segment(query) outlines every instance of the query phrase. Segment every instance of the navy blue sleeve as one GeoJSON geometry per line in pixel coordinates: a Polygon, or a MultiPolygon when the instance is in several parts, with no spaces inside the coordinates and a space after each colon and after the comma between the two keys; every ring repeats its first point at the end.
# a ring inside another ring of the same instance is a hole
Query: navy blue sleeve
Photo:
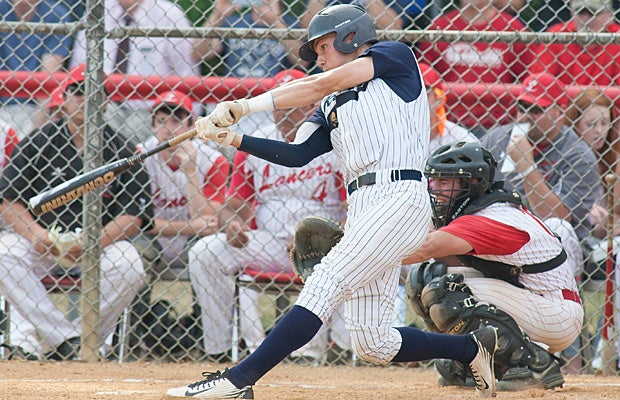
{"type": "Polygon", "coordinates": [[[361,57],[368,56],[372,56],[374,71],[374,78],[382,79],[403,101],[408,102],[417,99],[422,92],[424,87],[415,56],[411,48],[407,45],[403,43],[391,41],[383,41],[372,45],[361,57]]]}
{"type": "Polygon", "coordinates": [[[281,141],[255,137],[244,135],[239,150],[250,154],[270,162],[288,167],[300,167],[307,164],[319,155],[329,152],[333,149],[330,138],[329,130],[321,126],[311,134],[307,140],[302,143],[289,143],[281,141]]]}
{"type": "Polygon", "coordinates": [[[314,114],[309,118],[307,122],[317,123],[323,127],[328,130],[330,129],[329,127],[323,111],[321,107],[318,107],[314,114]]]}

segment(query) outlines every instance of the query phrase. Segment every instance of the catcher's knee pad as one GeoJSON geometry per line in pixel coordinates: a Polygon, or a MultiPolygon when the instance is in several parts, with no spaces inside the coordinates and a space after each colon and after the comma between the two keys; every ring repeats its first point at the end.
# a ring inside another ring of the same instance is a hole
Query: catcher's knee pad
{"type": "Polygon", "coordinates": [[[435,326],[428,313],[428,309],[422,304],[421,297],[423,288],[435,278],[445,275],[447,270],[447,265],[442,262],[434,262],[430,264],[426,261],[425,263],[414,265],[408,273],[406,285],[405,285],[409,302],[414,313],[422,318],[430,331],[439,332],[439,329],[435,326]]]}
{"type": "Polygon", "coordinates": [[[474,307],[477,302],[473,297],[469,287],[463,283],[463,274],[450,274],[434,278],[423,288],[420,298],[423,309],[427,310],[430,319],[439,332],[452,334],[469,331],[463,331],[464,326],[468,325],[471,319],[474,307]]]}

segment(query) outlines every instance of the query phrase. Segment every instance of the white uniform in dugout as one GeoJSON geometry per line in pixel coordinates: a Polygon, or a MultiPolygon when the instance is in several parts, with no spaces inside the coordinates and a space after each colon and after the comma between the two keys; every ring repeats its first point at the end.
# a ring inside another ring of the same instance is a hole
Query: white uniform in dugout
{"type": "MultiPolygon", "coordinates": [[[[144,160],[144,163],[150,177],[155,217],[171,221],[190,221],[190,216],[187,188],[188,182],[187,174],[181,169],[173,169],[157,154],[144,160]]],[[[227,177],[220,173],[221,166],[228,163],[224,156],[201,141],[191,141],[197,148],[196,158],[197,174],[202,185],[201,191],[208,200],[224,203],[226,181],[227,177]]],[[[175,236],[158,236],[157,239],[163,249],[162,258],[166,265],[179,264],[184,267],[186,259],[183,255],[188,237],[181,235],[175,236]]],[[[149,150],[159,145],[159,139],[154,136],[138,147],[143,151],[149,150]]]]}

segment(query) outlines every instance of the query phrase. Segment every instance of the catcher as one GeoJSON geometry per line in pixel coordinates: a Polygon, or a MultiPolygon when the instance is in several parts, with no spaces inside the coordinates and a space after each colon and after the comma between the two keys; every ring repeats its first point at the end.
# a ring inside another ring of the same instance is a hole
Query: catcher
{"type": "MultiPolygon", "coordinates": [[[[523,203],[517,194],[504,190],[501,182],[493,182],[496,161],[488,151],[474,143],[458,142],[438,148],[428,160],[425,173],[429,180],[435,230],[429,234],[423,245],[403,261],[404,264],[420,263],[432,259],[438,260],[453,256],[447,267],[442,262],[424,263],[411,269],[407,284],[408,294],[413,310],[423,318],[430,331],[456,334],[463,334],[476,329],[482,324],[497,326],[500,339],[496,357],[496,378],[501,378],[507,370],[517,367],[527,367],[537,382],[548,389],[560,386],[564,383],[558,360],[550,354],[561,351],[571,345],[580,333],[583,321],[583,310],[573,273],[575,266],[571,264],[559,239],[523,203]]],[[[464,366],[456,362],[438,359],[436,366],[442,377],[440,383],[456,385],[466,385],[464,366]]]]}

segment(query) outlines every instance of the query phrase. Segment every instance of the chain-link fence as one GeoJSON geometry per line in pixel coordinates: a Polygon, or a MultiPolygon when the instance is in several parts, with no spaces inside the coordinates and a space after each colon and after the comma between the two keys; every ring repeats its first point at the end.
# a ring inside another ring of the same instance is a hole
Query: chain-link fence
{"type": "MultiPolygon", "coordinates": [[[[60,359],[76,357],[80,340],[83,358],[235,361],[254,349],[294,299],[300,285],[291,275],[287,248],[297,221],[310,214],[342,220],[345,214],[342,179],[333,155],[322,156],[303,168],[287,169],[227,149],[190,141],[161,152],[94,192],[39,217],[28,213],[27,199],[86,170],[152,147],[192,128],[195,118],[208,112],[217,101],[256,95],[296,76],[277,73],[295,68],[308,74],[319,72],[315,65],[301,61],[296,52],[311,17],[325,5],[325,1],[280,0],[211,0],[170,2],[166,0],[52,1],[8,1],[2,2],[0,55],[0,128],[6,151],[1,152],[4,229],[0,234],[0,296],[10,307],[10,324],[2,324],[5,358],[60,359]],[[52,242],[48,232],[57,226],[62,231],[52,242]]],[[[533,210],[559,233],[575,266],[586,317],[581,337],[561,354],[569,372],[588,372],[602,367],[597,349],[602,330],[609,234],[619,233],[606,215],[616,215],[620,186],[602,178],[618,173],[620,144],[617,132],[620,39],[611,6],[604,2],[556,2],[367,0],[360,2],[374,18],[381,38],[409,42],[419,60],[434,68],[440,79],[430,85],[434,145],[465,137],[483,142],[500,160],[499,170],[510,185],[523,191],[533,210]],[[532,133],[530,150],[507,154],[506,138],[525,126],[532,133]],[[520,158],[531,161],[540,174],[538,183],[515,171],[520,158]],[[547,72],[553,81],[527,80],[530,74],[547,72]],[[534,102],[518,101],[527,90],[537,96],[534,102]],[[557,115],[550,104],[560,103],[566,110],[557,115]]],[[[355,363],[339,311],[317,340],[290,357],[298,363],[355,363]]],[[[234,128],[241,133],[287,141],[312,109],[275,114],[252,114],[234,128]]],[[[395,310],[395,324],[423,324],[408,310],[403,286],[395,310]]]]}

